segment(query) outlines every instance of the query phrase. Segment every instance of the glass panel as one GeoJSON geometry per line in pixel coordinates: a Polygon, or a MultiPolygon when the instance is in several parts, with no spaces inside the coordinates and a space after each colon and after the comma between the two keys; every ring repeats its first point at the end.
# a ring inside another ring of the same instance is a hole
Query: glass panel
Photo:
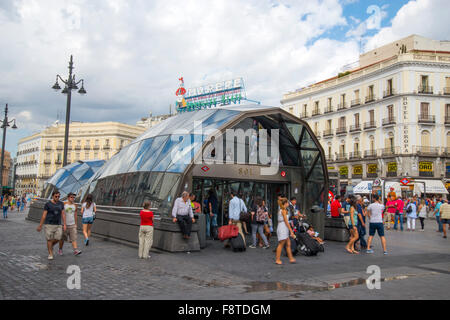
{"type": "Polygon", "coordinates": [[[317,145],[315,143],[312,139],[311,136],[308,131],[305,130],[301,144],[301,148],[313,148],[317,149],[317,145]]]}
{"type": "Polygon", "coordinates": [[[296,142],[298,143],[300,142],[300,138],[303,127],[303,125],[289,122],[287,122],[285,123],[289,131],[296,142]]]}
{"type": "Polygon", "coordinates": [[[319,153],[319,151],[315,151],[301,150],[301,153],[303,164],[305,171],[305,175],[309,172],[316,157],[319,153]]]}
{"type": "Polygon", "coordinates": [[[155,166],[150,170],[153,171],[166,171],[166,170],[169,165],[171,161],[172,155],[172,150],[178,146],[183,141],[184,137],[184,136],[171,135],[164,146],[159,156],[156,160],[155,162],[155,166]]]}
{"type": "Polygon", "coordinates": [[[191,163],[194,157],[197,153],[201,151],[202,143],[202,137],[198,135],[190,135],[183,140],[176,148],[178,149],[175,155],[171,160],[171,162],[167,170],[169,172],[183,172],[187,166],[191,163]]]}
{"type": "Polygon", "coordinates": [[[159,136],[161,137],[156,137],[153,142],[150,149],[144,154],[142,159],[138,168],[139,171],[151,171],[151,170],[155,163],[155,161],[160,154],[167,141],[169,138],[169,136],[159,136]]]}
{"type": "Polygon", "coordinates": [[[314,182],[320,181],[324,181],[324,175],[322,165],[322,160],[320,157],[319,159],[314,167],[314,168],[309,179],[311,181],[316,181],[314,182]]]}
{"type": "Polygon", "coordinates": [[[132,164],[129,169],[130,173],[131,172],[139,170],[140,166],[141,166],[146,155],[151,147],[152,144],[154,140],[154,138],[150,138],[142,141],[138,144],[138,149],[135,156],[135,159],[133,159],[132,164]]]}

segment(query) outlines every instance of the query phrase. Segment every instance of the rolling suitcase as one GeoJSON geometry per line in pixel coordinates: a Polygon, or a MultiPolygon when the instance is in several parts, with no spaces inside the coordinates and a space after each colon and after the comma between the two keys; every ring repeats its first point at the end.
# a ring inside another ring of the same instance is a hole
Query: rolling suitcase
{"type": "MultiPolygon", "coordinates": [[[[293,256],[296,256],[298,253],[298,244],[296,239],[289,238],[289,239],[291,243],[291,251],[293,256]]],[[[286,254],[287,255],[286,249],[284,250],[286,254]]]]}
{"type": "Polygon", "coordinates": [[[212,231],[212,236],[213,240],[219,240],[219,234],[218,227],[212,227],[211,233],[212,231]]]}
{"type": "Polygon", "coordinates": [[[320,250],[320,246],[318,242],[310,237],[307,233],[297,233],[297,241],[300,252],[306,256],[315,256],[320,250]]]}
{"type": "Polygon", "coordinates": [[[242,252],[246,250],[246,246],[241,234],[238,234],[237,237],[231,238],[230,243],[232,248],[234,252],[242,252]]]}

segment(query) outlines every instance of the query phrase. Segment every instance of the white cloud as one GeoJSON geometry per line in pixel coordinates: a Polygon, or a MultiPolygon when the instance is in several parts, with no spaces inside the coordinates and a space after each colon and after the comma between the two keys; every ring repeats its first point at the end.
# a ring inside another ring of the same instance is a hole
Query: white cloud
{"type": "Polygon", "coordinates": [[[450,8],[448,0],[418,0],[409,2],[401,8],[393,19],[390,27],[383,28],[367,42],[366,50],[370,50],[383,45],[408,36],[414,34],[438,40],[449,40],[450,30],[450,25],[448,21],[450,14],[450,8]]]}

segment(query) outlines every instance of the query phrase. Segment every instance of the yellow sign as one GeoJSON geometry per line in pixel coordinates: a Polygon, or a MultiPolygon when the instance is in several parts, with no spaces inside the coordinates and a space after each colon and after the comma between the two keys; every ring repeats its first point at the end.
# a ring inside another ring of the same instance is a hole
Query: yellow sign
{"type": "Polygon", "coordinates": [[[363,166],[361,165],[355,165],[357,166],[353,166],[353,175],[362,175],[363,173],[363,166]]]}
{"type": "Polygon", "coordinates": [[[388,163],[388,172],[397,172],[397,163],[395,162],[392,162],[388,163]]]}
{"type": "Polygon", "coordinates": [[[433,162],[419,162],[419,171],[422,172],[433,172],[433,162]]]}
{"type": "Polygon", "coordinates": [[[368,164],[367,167],[367,172],[371,174],[376,174],[377,172],[377,164],[368,164]]]}
{"type": "Polygon", "coordinates": [[[335,167],[331,166],[327,168],[329,169],[327,170],[335,170],[335,167]]]}
{"type": "Polygon", "coordinates": [[[348,174],[348,167],[346,166],[341,167],[339,168],[339,172],[341,176],[347,176],[348,174]]]}

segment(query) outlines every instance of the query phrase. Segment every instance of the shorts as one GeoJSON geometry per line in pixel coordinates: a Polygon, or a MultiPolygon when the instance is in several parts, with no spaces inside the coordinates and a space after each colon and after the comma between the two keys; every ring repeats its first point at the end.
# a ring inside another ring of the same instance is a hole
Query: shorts
{"type": "Polygon", "coordinates": [[[62,239],[65,241],[76,242],[77,240],[77,230],[75,225],[71,225],[73,226],[67,226],[66,231],[63,232],[63,234],[62,239]]]}
{"type": "Polygon", "coordinates": [[[93,217],[88,217],[86,218],[82,218],[82,224],[93,224],[93,217]]]}
{"type": "Polygon", "coordinates": [[[62,226],[60,225],[53,225],[45,224],[44,226],[45,236],[47,240],[47,241],[56,240],[61,240],[62,236],[62,226]]]}
{"type": "Polygon", "coordinates": [[[377,231],[379,236],[382,237],[384,237],[384,227],[383,223],[370,223],[369,226],[369,236],[373,236],[375,235],[375,231],[377,231]]]}
{"type": "Polygon", "coordinates": [[[344,222],[348,229],[349,227],[350,221],[351,223],[350,216],[348,215],[344,215],[344,222]]]}
{"type": "Polygon", "coordinates": [[[441,223],[444,224],[450,224],[450,219],[441,219],[441,223]]]}

